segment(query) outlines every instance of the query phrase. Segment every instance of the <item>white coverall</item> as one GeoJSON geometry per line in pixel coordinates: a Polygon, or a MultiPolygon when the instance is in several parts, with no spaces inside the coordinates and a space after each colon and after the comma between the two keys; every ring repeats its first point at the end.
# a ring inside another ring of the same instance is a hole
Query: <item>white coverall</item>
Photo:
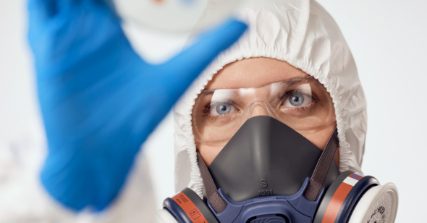
{"type": "Polygon", "coordinates": [[[134,168],[122,192],[119,197],[105,212],[96,214],[88,211],[81,213],[74,213],[64,208],[51,198],[40,183],[39,176],[40,169],[45,156],[46,148],[38,131],[32,131],[15,140],[3,141],[0,145],[0,223],[116,223],[155,222],[155,212],[159,209],[154,205],[155,201],[147,162],[143,162],[145,158],[141,152],[142,156],[138,157],[134,168]]]}

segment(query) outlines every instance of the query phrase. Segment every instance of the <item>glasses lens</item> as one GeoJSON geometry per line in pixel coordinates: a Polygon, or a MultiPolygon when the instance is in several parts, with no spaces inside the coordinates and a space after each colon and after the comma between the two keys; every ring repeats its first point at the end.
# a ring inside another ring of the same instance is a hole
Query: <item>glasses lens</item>
{"type": "Polygon", "coordinates": [[[208,90],[203,91],[199,96],[193,110],[193,128],[198,142],[211,143],[222,143],[226,142],[234,135],[247,119],[255,116],[266,115],[273,117],[297,131],[301,133],[320,130],[335,123],[335,116],[332,101],[329,95],[323,86],[316,80],[312,78],[298,78],[285,81],[272,83],[264,86],[253,88],[224,89],[208,90]]]}

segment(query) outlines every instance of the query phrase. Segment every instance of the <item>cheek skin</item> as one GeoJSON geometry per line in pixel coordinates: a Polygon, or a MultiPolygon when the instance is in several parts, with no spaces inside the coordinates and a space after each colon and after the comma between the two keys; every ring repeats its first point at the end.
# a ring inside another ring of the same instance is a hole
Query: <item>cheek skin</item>
{"type": "Polygon", "coordinates": [[[196,146],[198,151],[201,155],[206,164],[209,166],[220,152],[225,145],[207,145],[202,143],[198,143],[196,146]]]}
{"type": "MultiPolygon", "coordinates": [[[[309,133],[300,133],[315,145],[319,148],[323,149],[326,146],[330,136],[333,132],[335,128],[335,124],[330,126],[329,126],[317,131],[309,133]]],[[[225,143],[223,144],[208,145],[203,143],[196,143],[196,146],[198,151],[201,155],[206,164],[209,166],[220,152],[225,145],[225,143]]],[[[335,160],[337,167],[339,164],[339,152],[338,149],[335,155],[335,160]]]]}

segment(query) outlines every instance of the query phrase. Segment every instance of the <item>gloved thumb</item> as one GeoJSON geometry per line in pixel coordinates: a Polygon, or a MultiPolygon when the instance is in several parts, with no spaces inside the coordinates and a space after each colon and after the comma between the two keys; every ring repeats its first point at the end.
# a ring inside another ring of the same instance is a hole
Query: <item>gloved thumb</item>
{"type": "Polygon", "coordinates": [[[237,19],[231,18],[220,25],[202,34],[196,39],[194,43],[185,49],[180,53],[165,63],[161,65],[165,68],[174,70],[166,70],[161,75],[168,75],[164,79],[166,85],[174,89],[174,94],[180,96],[188,87],[193,81],[221,52],[229,47],[240,38],[240,36],[247,30],[247,25],[237,19]]]}

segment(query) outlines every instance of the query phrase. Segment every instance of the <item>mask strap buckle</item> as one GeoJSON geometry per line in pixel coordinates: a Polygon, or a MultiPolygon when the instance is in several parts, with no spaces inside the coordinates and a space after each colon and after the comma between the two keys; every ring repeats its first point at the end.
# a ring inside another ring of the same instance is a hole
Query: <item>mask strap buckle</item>
{"type": "Polygon", "coordinates": [[[331,136],[318,161],[311,177],[309,183],[308,187],[305,192],[304,195],[307,199],[312,201],[316,200],[320,193],[323,187],[332,163],[334,162],[334,157],[338,147],[338,143],[337,139],[338,133],[336,128],[334,132],[331,136]]]}
{"type": "Polygon", "coordinates": [[[209,202],[212,206],[216,213],[221,213],[226,207],[226,203],[223,199],[219,194],[216,186],[206,164],[200,154],[200,153],[197,152],[198,161],[198,165],[201,173],[201,177],[202,177],[206,192],[207,198],[209,202]]]}

